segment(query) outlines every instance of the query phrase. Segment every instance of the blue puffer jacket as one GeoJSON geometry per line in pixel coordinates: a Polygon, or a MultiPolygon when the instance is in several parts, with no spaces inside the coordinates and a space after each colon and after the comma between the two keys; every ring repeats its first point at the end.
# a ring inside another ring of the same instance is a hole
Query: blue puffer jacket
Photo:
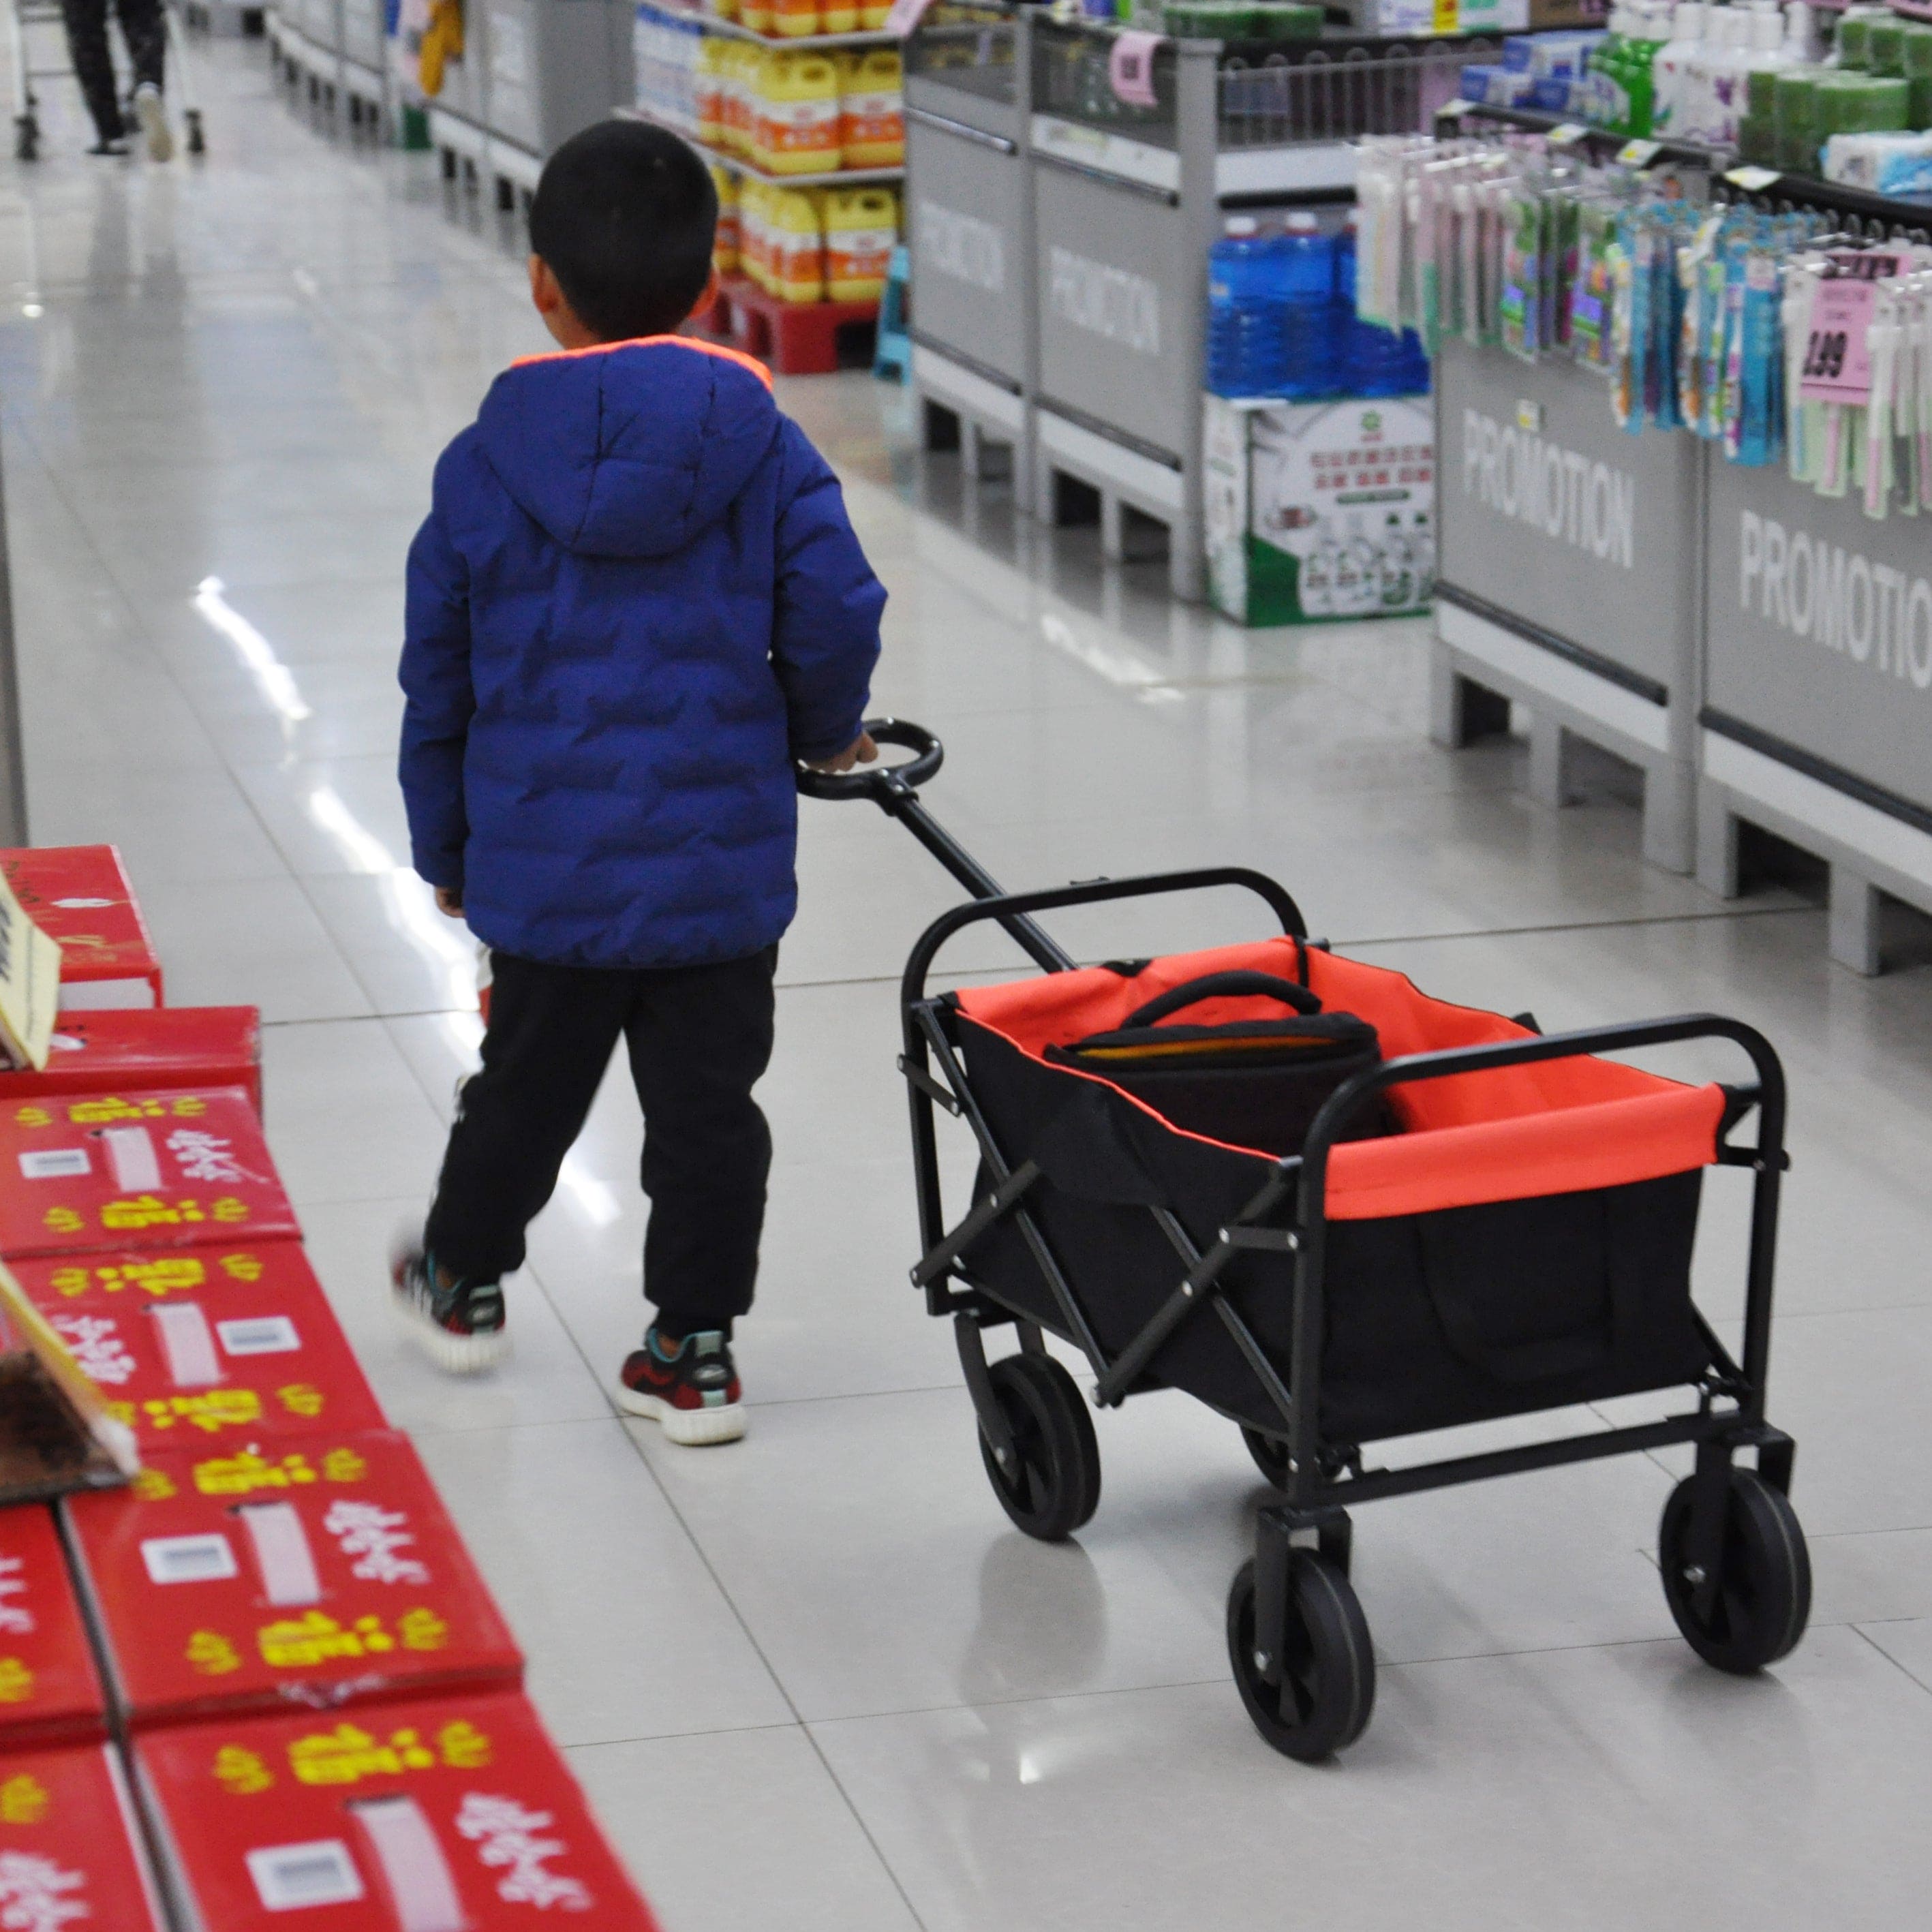
{"type": "Polygon", "coordinates": [[[432,508],[409,554],[401,771],[416,870],[433,885],[460,890],[472,930],[490,946],[544,963],[614,968],[680,965],[745,958],[778,940],[795,913],[796,797],[791,760],[835,754],[860,732],[885,598],[849,525],[838,482],[800,428],[777,411],[764,370],[747,358],[668,338],[525,361],[496,379],[473,426],[454,439],[436,466],[432,508]]]}

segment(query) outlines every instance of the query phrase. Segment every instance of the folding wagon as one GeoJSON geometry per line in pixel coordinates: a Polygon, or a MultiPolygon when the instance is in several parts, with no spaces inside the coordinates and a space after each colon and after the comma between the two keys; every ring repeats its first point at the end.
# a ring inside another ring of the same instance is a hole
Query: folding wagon
{"type": "Polygon", "coordinates": [[[1665,1597],[1684,1639],[1710,1664],[1749,1674],[1791,1651],[1809,1616],[1809,1556],[1788,1497],[1794,1445],[1764,1414],[1786,1094],[1779,1058],[1760,1033],[1736,1020],[1701,1013],[1544,1036],[1533,1023],[1432,999],[1400,974],[1339,956],[1310,939],[1294,899],[1263,874],[1228,866],[1007,894],[926,813],[916,789],[940,768],[942,746],[921,727],[886,719],[868,728],[910,761],[838,777],[802,773],[808,796],[870,799],[900,820],[974,896],[920,936],[902,976],[903,1045],[923,1255],[911,1272],[932,1314],[952,1320],[992,1486],[1015,1525],[1043,1540],[1067,1538],[1098,1506],[1101,1466],[1087,1401],[1044,1341],[1050,1333],[1086,1356],[1101,1407],[1162,1386],[1184,1390],[1232,1420],[1282,1501],[1260,1510],[1254,1556],[1234,1578],[1226,1612],[1232,1670],[1255,1727],[1280,1752],[1319,1760],[1360,1735],[1375,1694],[1370,1637],[1349,1576],[1354,1504],[1598,1457],[1690,1444],[1696,1466],[1666,1502],[1658,1549],[1665,1597]],[[1190,954],[1081,968],[1035,922],[1036,912],[1213,886],[1257,895],[1281,924],[1282,937],[1190,954]],[[1664,1419],[1390,1469],[1369,1465],[1364,1445],[1424,1432],[1676,1388],[1694,1392],[1694,1406],[1664,1419]],[[1704,1168],[1744,1166],[1754,1174],[1742,1362],[1733,1358],[1693,1301],[1689,1277],[1704,1168]],[[1045,970],[1042,977],[931,993],[928,975],[948,940],[994,920],[1045,970]],[[1748,1084],[1687,1086],[1602,1056],[1701,1038],[1732,1042],[1751,1063],[1748,1084]],[[935,1109],[962,1120],[978,1143],[979,1166],[970,1209],[950,1227],[942,1202],[935,1109]],[[989,1361],[986,1331],[1011,1324],[1018,1351],[989,1361]],[[1730,1138],[1754,1112],[1755,1138],[1730,1138]]]}

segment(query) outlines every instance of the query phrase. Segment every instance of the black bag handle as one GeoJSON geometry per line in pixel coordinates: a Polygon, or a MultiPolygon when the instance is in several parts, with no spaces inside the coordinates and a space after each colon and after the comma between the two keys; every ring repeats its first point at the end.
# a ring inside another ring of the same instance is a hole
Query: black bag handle
{"type": "Polygon", "coordinates": [[[1170,989],[1133,1011],[1120,1024],[1119,1031],[1146,1028],[1188,1006],[1214,998],[1264,997],[1275,999],[1304,1016],[1313,1016],[1322,1012],[1322,1000],[1306,986],[1263,972],[1246,970],[1234,970],[1207,974],[1170,989]]]}

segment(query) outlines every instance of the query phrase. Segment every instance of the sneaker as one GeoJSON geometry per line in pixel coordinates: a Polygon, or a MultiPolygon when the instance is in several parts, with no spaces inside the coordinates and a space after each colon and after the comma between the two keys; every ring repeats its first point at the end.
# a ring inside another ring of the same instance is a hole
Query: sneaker
{"type": "Polygon", "coordinates": [[[399,1321],[436,1363],[452,1375],[472,1375],[486,1372],[507,1358],[510,1352],[502,1291],[499,1282],[477,1283],[460,1281],[447,1288],[438,1285],[430,1258],[420,1246],[406,1245],[398,1249],[392,1262],[394,1311],[399,1321]]]}
{"type": "Polygon", "coordinates": [[[171,159],[174,152],[174,141],[160,91],[151,82],[137,86],[132,100],[135,117],[145,137],[149,160],[162,164],[171,159]]]}
{"type": "Polygon", "coordinates": [[[654,1324],[646,1336],[645,1346],[628,1355],[622,1368],[617,1400],[627,1412],[659,1421],[668,1440],[682,1446],[710,1445],[738,1440],[747,1429],[740,1385],[726,1337],[722,1331],[704,1331],[686,1336],[674,1354],[668,1354],[654,1324]]]}

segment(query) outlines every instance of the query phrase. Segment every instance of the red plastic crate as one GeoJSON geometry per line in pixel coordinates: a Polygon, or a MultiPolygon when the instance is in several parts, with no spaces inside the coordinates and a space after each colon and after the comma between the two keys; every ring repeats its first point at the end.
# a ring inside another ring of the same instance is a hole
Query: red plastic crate
{"type": "Polygon", "coordinates": [[[204,1443],[274,1442],[312,1435],[384,1429],[386,1421],[298,1242],[277,1241],[158,1254],[124,1251],[16,1262],[14,1276],[107,1398],[112,1413],[134,1430],[142,1454],[204,1443]]]}
{"type": "Polygon", "coordinates": [[[354,1700],[414,1696],[460,1685],[513,1686],[520,1680],[522,1658],[411,1444],[386,1431],[170,1453],[152,1457],[133,1490],[75,1496],[64,1503],[79,1556],[80,1583],[106,1641],[113,1697],[130,1723],[139,1727],[297,1702],[322,1710],[354,1700]]]}
{"type": "MultiPolygon", "coordinates": [[[[835,373],[840,367],[840,332],[876,325],[880,307],[877,299],[857,302],[788,303],[740,276],[720,277],[713,302],[686,325],[688,333],[731,344],[764,361],[778,374],[790,375],[835,373]]],[[[869,346],[863,361],[870,364],[869,346]]]]}
{"type": "MultiPolygon", "coordinates": [[[[0,1509],[0,1750],[10,1754],[33,1745],[92,1741],[106,1736],[105,1699],[52,1513],[46,1505],[31,1504],[0,1509]]],[[[0,1906],[0,1926],[8,1923],[0,1906]]]]}
{"type": "Polygon", "coordinates": [[[117,850],[110,844],[63,848],[0,849],[0,871],[28,916],[62,947],[60,1004],[63,1010],[160,1006],[164,1000],[163,971],[117,850]]]}
{"type": "Polygon", "coordinates": [[[9,1259],[132,1246],[157,1250],[296,1236],[299,1226],[274,1171],[256,1111],[245,1090],[233,1088],[89,1096],[49,1095],[17,1102],[0,1112],[0,1253],[9,1259]]]}
{"type": "Polygon", "coordinates": [[[0,1111],[12,1102],[46,1094],[91,1094],[233,1086],[245,1088],[259,1114],[262,1103],[259,1012],[252,1006],[62,1012],[48,1066],[42,1071],[0,1072],[0,1111]]]}
{"type": "Polygon", "coordinates": [[[35,1932],[164,1932],[164,1921],[118,1754],[111,1744],[91,1744],[32,1751],[16,1750],[10,1738],[0,1738],[0,1926],[35,1932]]]}
{"type": "Polygon", "coordinates": [[[298,1714],[143,1734],[135,1759],[164,1859],[194,1925],[218,1932],[514,1932],[550,1924],[609,1932],[655,1932],[652,1916],[604,1838],[572,1773],[522,1696],[501,1692],[387,1705],[379,1712],[298,1714]]]}

